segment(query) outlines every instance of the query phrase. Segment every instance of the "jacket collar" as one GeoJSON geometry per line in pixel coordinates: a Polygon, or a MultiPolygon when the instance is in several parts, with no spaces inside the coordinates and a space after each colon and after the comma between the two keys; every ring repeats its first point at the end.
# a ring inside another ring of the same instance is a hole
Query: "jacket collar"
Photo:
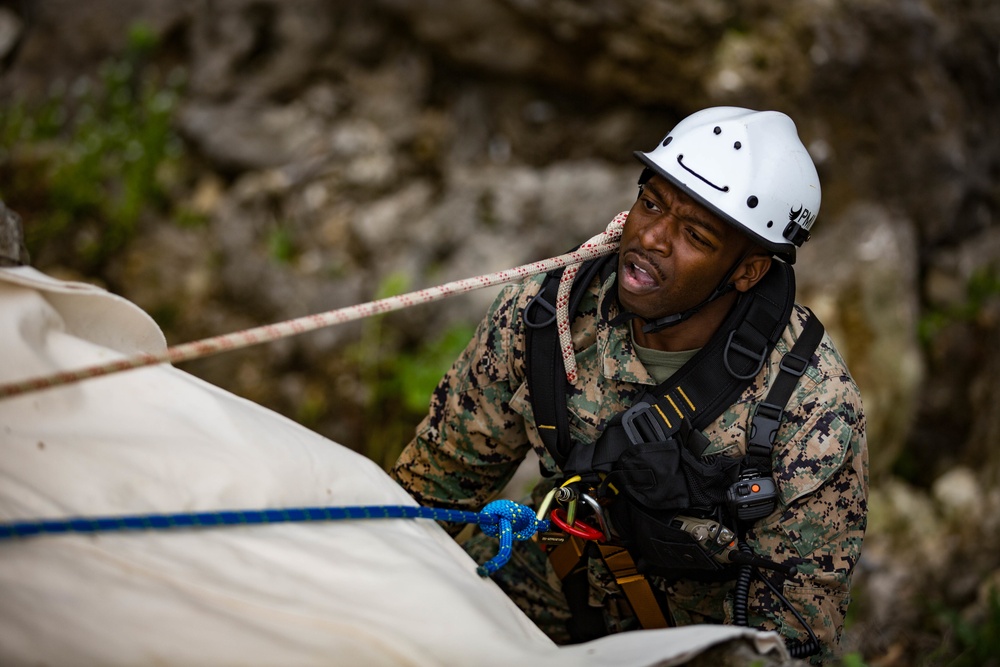
{"type": "Polygon", "coordinates": [[[611,324],[620,311],[617,296],[616,274],[612,274],[601,286],[598,296],[598,312],[600,316],[598,321],[597,346],[602,356],[603,364],[602,372],[605,378],[616,381],[655,386],[657,384],[637,356],[628,327],[631,326],[631,321],[616,325],[611,324]]]}

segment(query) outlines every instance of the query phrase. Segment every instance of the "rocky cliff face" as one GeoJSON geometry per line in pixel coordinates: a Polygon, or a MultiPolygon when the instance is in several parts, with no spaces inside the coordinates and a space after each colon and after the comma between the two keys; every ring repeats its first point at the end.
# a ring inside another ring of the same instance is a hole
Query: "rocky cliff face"
{"type": "MultiPolygon", "coordinates": [[[[989,505],[989,489],[1000,482],[1000,412],[1000,222],[1000,114],[1000,6],[988,0],[753,1],[633,0],[611,3],[592,0],[373,0],[368,3],[260,0],[92,1],[86,12],[67,0],[39,0],[33,3],[0,2],[0,94],[4,100],[41,99],[58,79],[69,87],[93,77],[103,59],[125,52],[128,30],[140,21],[160,45],[142,64],[185,75],[173,124],[188,156],[163,175],[174,206],[203,222],[180,226],[153,210],[142,217],[133,238],[100,264],[99,279],[160,317],[173,343],[365,301],[381,291],[421,287],[554,255],[591,235],[632,202],[638,169],[630,151],[650,148],[682,116],[707,105],[781,109],[793,117],[820,170],[824,191],[820,219],[797,265],[800,300],[818,312],[847,358],[867,403],[874,486],[880,491],[900,476],[928,490],[947,471],[972,467],[977,475],[944,478],[989,505]]],[[[385,377],[387,360],[422,349],[461,324],[476,322],[495,290],[393,315],[383,322],[331,329],[263,348],[191,363],[189,369],[359,449],[374,438],[406,440],[403,432],[372,432],[372,418],[401,414],[365,378],[385,377]]],[[[872,538],[871,578],[905,600],[910,571],[900,575],[877,533],[872,538]]],[[[55,271],[79,269],[61,246],[32,249],[35,266],[55,271]]],[[[0,193],[30,228],[47,208],[36,198],[14,199],[0,186],[0,193]]],[[[0,165],[0,174],[25,173],[38,158],[12,147],[0,165]]],[[[887,652],[903,634],[866,634],[866,650],[887,652]]],[[[949,593],[957,605],[976,597],[967,586],[949,593]]],[[[920,521],[887,499],[887,509],[920,521]]],[[[952,523],[928,520],[945,535],[952,523]]]]}

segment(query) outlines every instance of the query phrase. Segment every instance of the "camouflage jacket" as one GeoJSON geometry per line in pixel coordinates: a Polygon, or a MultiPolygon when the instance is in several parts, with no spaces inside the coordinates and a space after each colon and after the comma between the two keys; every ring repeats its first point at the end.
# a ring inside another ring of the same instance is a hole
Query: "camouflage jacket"
{"type": "MultiPolygon", "coordinates": [[[[851,575],[860,554],[866,523],[868,482],[865,420],[858,388],[827,334],[788,403],[772,454],[774,478],[781,498],[777,510],[751,528],[746,539],[755,552],[776,561],[799,560],[798,575],[784,579],[770,572],[784,595],[810,623],[824,648],[819,660],[828,657],[840,639],[848,604],[851,575]]],[[[391,473],[422,504],[477,511],[501,491],[531,447],[552,471],[557,467],[537,434],[525,378],[525,341],[522,311],[541,286],[542,276],[505,289],[498,297],[467,348],[432,395],[430,411],[391,473]]],[[[617,312],[615,276],[594,281],[573,322],[572,331],[580,380],[569,389],[568,406],[573,440],[593,443],[612,416],[628,408],[636,395],[656,383],[636,356],[626,324],[615,327],[609,323],[617,312]]],[[[777,375],[779,362],[801,333],[807,312],[796,305],[790,323],[766,364],[739,399],[703,431],[711,442],[704,455],[743,456],[753,411],[777,375]]],[[[729,623],[733,618],[733,582],[709,583],[686,580],[669,583],[653,578],[665,594],[674,624],[729,623]]],[[[760,581],[752,580],[748,613],[750,625],[778,631],[792,641],[808,638],[801,625],[760,581]]],[[[591,562],[591,604],[620,610],[605,616],[611,632],[638,626],[621,600],[621,592],[599,558],[591,562]]]]}

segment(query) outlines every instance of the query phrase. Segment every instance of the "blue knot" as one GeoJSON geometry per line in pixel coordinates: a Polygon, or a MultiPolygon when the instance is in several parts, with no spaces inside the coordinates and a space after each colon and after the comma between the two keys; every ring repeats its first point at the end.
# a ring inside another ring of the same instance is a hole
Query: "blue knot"
{"type": "Polygon", "coordinates": [[[529,539],[537,533],[548,529],[550,523],[546,520],[539,520],[531,509],[518,503],[506,499],[494,501],[486,505],[478,515],[478,523],[481,529],[487,536],[499,538],[499,549],[497,555],[489,561],[477,568],[477,572],[484,577],[496,572],[508,562],[512,554],[513,540],[523,541],[529,539]]]}

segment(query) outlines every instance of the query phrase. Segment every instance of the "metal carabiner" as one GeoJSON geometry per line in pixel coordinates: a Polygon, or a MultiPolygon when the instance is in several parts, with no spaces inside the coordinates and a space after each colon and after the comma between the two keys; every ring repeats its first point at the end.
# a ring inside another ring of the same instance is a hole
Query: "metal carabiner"
{"type": "Polygon", "coordinates": [[[556,508],[552,510],[550,517],[554,525],[565,533],[578,537],[585,540],[602,540],[604,537],[603,533],[598,529],[581,520],[574,525],[569,524],[567,519],[566,514],[562,508],[556,508]]]}
{"type": "Polygon", "coordinates": [[[587,494],[581,492],[580,499],[589,506],[597,518],[601,532],[603,533],[604,539],[606,541],[610,540],[610,536],[603,508],[594,498],[587,494]]]}

